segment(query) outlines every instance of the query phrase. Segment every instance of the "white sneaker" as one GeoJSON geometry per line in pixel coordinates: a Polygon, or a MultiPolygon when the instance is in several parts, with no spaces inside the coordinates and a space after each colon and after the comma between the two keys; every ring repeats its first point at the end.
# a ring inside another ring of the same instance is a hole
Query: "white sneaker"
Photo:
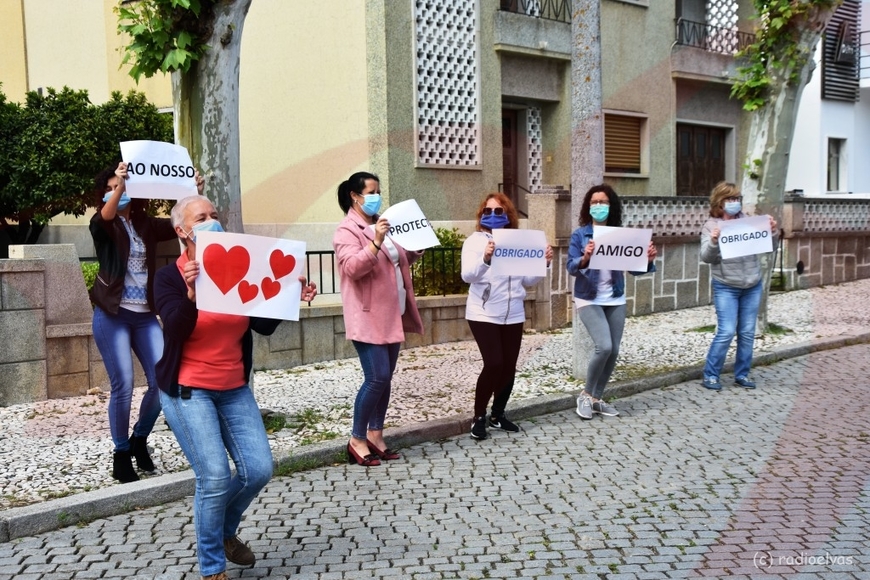
{"type": "Polygon", "coordinates": [[[576,412],[581,419],[590,420],[593,418],[593,412],[592,401],[590,397],[584,394],[578,396],[576,412]]]}
{"type": "Polygon", "coordinates": [[[614,417],[619,415],[618,411],[611,405],[602,400],[592,403],[592,411],[595,413],[600,414],[605,416],[614,417]]]}

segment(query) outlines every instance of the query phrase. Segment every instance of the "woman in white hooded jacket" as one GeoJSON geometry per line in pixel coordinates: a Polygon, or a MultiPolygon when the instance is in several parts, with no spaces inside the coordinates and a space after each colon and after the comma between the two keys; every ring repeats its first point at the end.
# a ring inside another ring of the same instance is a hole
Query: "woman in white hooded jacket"
{"type": "MultiPolygon", "coordinates": [[[[513,387],[525,319],[524,300],[526,293],[525,287],[537,284],[543,277],[513,276],[493,276],[490,265],[495,246],[491,231],[500,228],[518,228],[517,211],[508,197],[502,193],[489,193],[481,204],[477,212],[477,231],[466,239],[463,245],[461,264],[462,279],[470,285],[466,308],[466,318],[482,355],[484,366],[477,380],[471,436],[476,439],[487,439],[486,407],[494,396],[488,426],[513,432],[519,431],[519,427],[506,418],[505,409],[513,387]]],[[[548,244],[545,255],[549,268],[553,253],[548,244]]]]}

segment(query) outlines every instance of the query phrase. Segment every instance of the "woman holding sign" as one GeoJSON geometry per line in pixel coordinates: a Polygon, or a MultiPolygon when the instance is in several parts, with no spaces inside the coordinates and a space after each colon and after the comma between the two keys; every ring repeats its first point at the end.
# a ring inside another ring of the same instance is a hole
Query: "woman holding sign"
{"type": "Polygon", "coordinates": [[[351,340],[358,353],[365,378],[355,400],[351,437],[347,446],[348,462],[364,466],[379,466],[381,461],[399,459],[400,455],[387,447],[383,437],[384,422],[390,398],[392,377],[396,366],[401,342],[405,341],[405,332],[423,334],[423,327],[414,296],[410,267],[423,253],[406,250],[387,236],[390,223],[378,215],[381,203],[379,178],[371,173],[357,172],[339,185],[337,193],[339,205],[346,216],[335,232],[333,242],[338,265],[346,339],[351,340]]]}
{"type": "MultiPolygon", "coordinates": [[[[757,315],[763,290],[762,276],[758,254],[722,259],[720,252],[720,235],[722,224],[728,221],[746,217],[742,212],[742,198],[736,184],[721,182],[714,187],[710,197],[710,217],[702,228],[700,257],[701,261],[710,265],[712,281],[713,300],[717,318],[716,332],[706,358],[702,387],[713,390],[721,390],[720,375],[730,345],[736,334],[737,342],[734,371],[734,383],[747,389],[754,389],[757,385],[749,376],[751,364],[757,315]]],[[[771,236],[774,248],[777,241],[777,222],[768,215],[771,236]]]]}
{"type": "MultiPolygon", "coordinates": [[[[626,314],[625,277],[623,272],[588,268],[596,245],[592,235],[596,226],[622,227],[622,206],[616,192],[608,185],[595,185],[586,192],[581,208],[579,222],[581,226],[572,233],[566,267],[569,273],[576,277],[573,294],[578,316],[586,328],[595,346],[595,350],[588,363],[585,389],[578,398],[576,413],[584,420],[592,419],[595,414],[606,416],[618,416],[618,410],[601,398],[615,366],[623,333],[626,314]]],[[[648,263],[647,272],[631,272],[634,276],[656,271],[654,261],[657,254],[654,244],[650,242],[646,252],[648,263]]]]}
{"type": "MultiPolygon", "coordinates": [[[[509,198],[502,193],[489,193],[477,211],[477,231],[467,238],[463,245],[461,261],[461,276],[470,285],[466,308],[466,318],[482,356],[484,365],[476,384],[473,421],[470,436],[480,440],[488,438],[486,426],[518,433],[519,427],[505,417],[505,409],[513,388],[525,320],[524,298],[526,294],[525,287],[537,284],[543,277],[519,276],[494,276],[491,271],[491,261],[496,248],[492,234],[492,230],[518,227],[517,211],[509,198]],[[491,398],[494,398],[490,415],[487,421],[486,410],[491,398]]],[[[548,244],[544,256],[549,268],[553,255],[552,248],[548,244]]]]}
{"type": "MultiPolygon", "coordinates": [[[[159,270],[155,282],[155,303],[163,324],[164,342],[163,355],[156,367],[160,398],[166,419],[195,475],[194,518],[200,574],[206,579],[225,578],[226,561],[250,567],[256,562],[252,550],[237,537],[241,515],[273,475],[273,459],[261,414],[248,383],[253,364],[253,332],[270,336],[282,321],[198,310],[195,283],[202,270],[196,258],[196,234],[208,231],[223,231],[215,207],[206,197],[192,196],[182,199],[172,208],[171,217],[174,230],[185,247],[177,261],[159,270]],[[228,453],[235,467],[235,474],[229,469],[228,453]]],[[[301,300],[310,301],[316,296],[316,288],[301,276],[301,300]]]]}
{"type": "MultiPolygon", "coordinates": [[[[111,389],[108,409],[110,430],[114,445],[112,477],[123,483],[139,480],[131,460],[135,458],[139,468],[149,472],[155,469],[145,442],[161,411],[154,369],[163,346],[162,332],[154,312],[153,285],[158,243],[177,237],[169,219],[147,216],[145,199],[132,199],[126,194],[127,164],[122,162],[116,168],[103,170],[95,180],[100,201],[97,210],[90,223],[90,229],[99,263],[99,271],[90,294],[94,306],[93,323],[93,337],[106,367],[111,389]],[[130,435],[129,428],[134,381],[134,370],[132,352],[136,354],[144,371],[148,387],[140,405],[138,420],[130,435]]],[[[203,180],[196,174],[197,188],[202,192],[203,180]]]]}

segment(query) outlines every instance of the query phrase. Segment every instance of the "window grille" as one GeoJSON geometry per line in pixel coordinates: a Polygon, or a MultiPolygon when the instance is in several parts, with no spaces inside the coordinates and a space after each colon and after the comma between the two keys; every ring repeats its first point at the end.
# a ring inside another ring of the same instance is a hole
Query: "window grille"
{"type": "Polygon", "coordinates": [[[480,162],[480,72],[479,68],[478,5],[477,0],[415,0],[414,7],[416,50],[416,118],[417,162],[423,166],[478,166],[480,162]]]}

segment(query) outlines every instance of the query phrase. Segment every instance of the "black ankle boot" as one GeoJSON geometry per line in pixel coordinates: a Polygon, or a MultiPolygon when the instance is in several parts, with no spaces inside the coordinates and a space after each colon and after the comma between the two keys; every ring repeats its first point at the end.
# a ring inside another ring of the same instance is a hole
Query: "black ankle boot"
{"type": "Polygon", "coordinates": [[[113,464],[112,477],[118,480],[122,483],[126,483],[138,481],[139,477],[133,467],[130,451],[116,451],[113,455],[113,464]]]}
{"type": "Polygon", "coordinates": [[[130,448],[130,453],[135,459],[139,469],[149,472],[156,470],[154,464],[150,457],[147,446],[147,438],[133,435],[129,438],[130,448]]]}

